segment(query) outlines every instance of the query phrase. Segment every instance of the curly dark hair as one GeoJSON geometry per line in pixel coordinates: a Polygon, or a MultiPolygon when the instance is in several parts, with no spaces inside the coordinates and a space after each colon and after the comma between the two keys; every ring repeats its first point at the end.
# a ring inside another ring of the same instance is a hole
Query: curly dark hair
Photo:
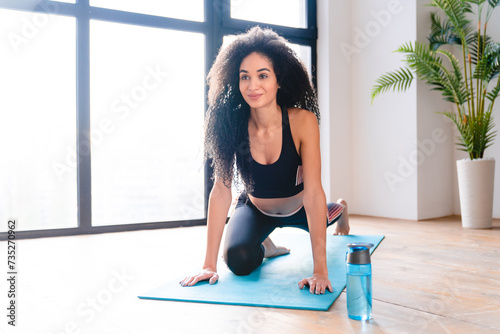
{"type": "Polygon", "coordinates": [[[306,68],[295,53],[287,44],[287,40],[272,30],[254,27],[243,34],[237,35],[235,40],[220,50],[208,75],[207,80],[209,86],[208,99],[209,107],[205,118],[204,131],[204,154],[205,160],[212,159],[211,163],[215,176],[222,179],[226,186],[230,188],[232,179],[241,179],[249,192],[253,188],[253,182],[249,167],[251,159],[248,130],[248,124],[250,113],[250,107],[245,101],[239,89],[239,68],[244,58],[254,52],[260,53],[269,59],[273,67],[280,88],[277,93],[277,102],[280,107],[295,107],[305,109],[314,113],[319,121],[320,117],[316,93],[309,78],[306,68]]]}

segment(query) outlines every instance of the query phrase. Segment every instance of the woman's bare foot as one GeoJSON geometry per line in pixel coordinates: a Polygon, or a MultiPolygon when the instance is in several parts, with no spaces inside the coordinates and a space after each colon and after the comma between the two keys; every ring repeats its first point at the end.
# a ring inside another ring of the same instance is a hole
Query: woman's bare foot
{"type": "Polygon", "coordinates": [[[269,237],[267,237],[262,244],[263,245],[265,250],[264,257],[265,258],[277,257],[277,256],[289,254],[290,250],[284,247],[280,246],[276,246],[269,237]]]}
{"type": "Polygon", "coordinates": [[[348,235],[350,230],[348,212],[347,202],[343,199],[341,198],[336,202],[339,204],[343,206],[344,208],[343,212],[341,216],[336,223],[336,228],[334,234],[335,235],[348,235]]]}

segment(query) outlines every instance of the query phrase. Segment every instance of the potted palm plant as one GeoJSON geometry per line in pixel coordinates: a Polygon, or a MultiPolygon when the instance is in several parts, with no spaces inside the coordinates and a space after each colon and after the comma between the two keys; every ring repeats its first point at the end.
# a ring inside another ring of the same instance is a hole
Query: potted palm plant
{"type": "Polygon", "coordinates": [[[457,168],[462,218],[462,226],[468,228],[488,228],[492,226],[494,170],[495,160],[484,157],[484,151],[492,145],[495,134],[492,113],[495,101],[500,94],[500,43],[493,41],[487,34],[488,21],[500,0],[432,0],[429,5],[438,9],[445,15],[443,20],[436,12],[431,14],[431,31],[428,37],[429,43],[409,42],[402,45],[396,51],[405,54],[405,66],[381,76],[372,89],[372,101],[378,95],[389,90],[405,91],[409,88],[416,73],[416,78],[425,82],[435,90],[440,91],[444,99],[454,104],[453,111],[443,112],[457,127],[459,134],[458,148],[467,152],[469,159],[457,160],[457,168]],[[477,28],[472,24],[470,18],[473,14],[478,16],[477,28]],[[444,46],[452,46],[452,48],[441,48],[444,46]],[[450,49],[458,52],[456,56],[450,49]]]}

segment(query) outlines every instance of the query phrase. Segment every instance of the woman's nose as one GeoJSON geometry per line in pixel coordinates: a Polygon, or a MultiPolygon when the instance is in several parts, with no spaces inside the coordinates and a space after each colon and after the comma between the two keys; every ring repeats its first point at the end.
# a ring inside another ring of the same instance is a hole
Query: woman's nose
{"type": "Polygon", "coordinates": [[[249,82],[249,89],[251,90],[255,90],[259,88],[259,83],[257,79],[250,79],[249,82]]]}

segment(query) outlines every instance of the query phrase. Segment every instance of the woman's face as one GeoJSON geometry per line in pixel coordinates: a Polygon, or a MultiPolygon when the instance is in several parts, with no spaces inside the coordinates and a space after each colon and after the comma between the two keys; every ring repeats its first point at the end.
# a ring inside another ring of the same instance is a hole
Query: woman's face
{"type": "Polygon", "coordinates": [[[276,103],[276,97],[279,86],[277,80],[272,64],[267,57],[259,53],[254,52],[245,57],[241,63],[239,71],[239,88],[242,95],[251,108],[260,108],[270,106],[276,103]]]}

